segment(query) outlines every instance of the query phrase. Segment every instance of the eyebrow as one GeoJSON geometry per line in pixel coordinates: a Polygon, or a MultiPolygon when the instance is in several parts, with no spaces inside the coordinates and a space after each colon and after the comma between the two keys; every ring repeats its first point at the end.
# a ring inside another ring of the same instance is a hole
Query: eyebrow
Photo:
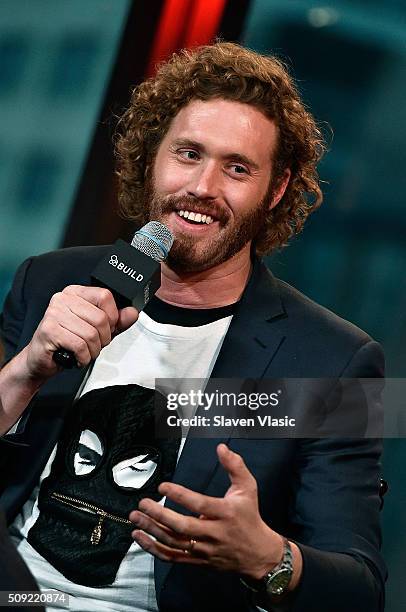
{"type": "MultiPolygon", "coordinates": [[[[259,165],[250,158],[242,154],[234,152],[236,153],[229,153],[223,156],[223,158],[248,165],[255,170],[259,170],[259,165]]],[[[196,149],[200,151],[205,152],[206,150],[203,144],[193,140],[185,138],[179,138],[174,141],[173,145],[177,146],[181,146],[190,147],[196,149]]]]}

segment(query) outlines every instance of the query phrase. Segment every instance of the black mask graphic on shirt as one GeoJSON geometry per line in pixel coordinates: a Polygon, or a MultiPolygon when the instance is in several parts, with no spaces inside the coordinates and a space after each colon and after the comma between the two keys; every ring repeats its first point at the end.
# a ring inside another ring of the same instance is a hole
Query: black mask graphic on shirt
{"type": "Polygon", "coordinates": [[[38,502],[40,513],[38,519],[27,535],[29,543],[69,580],[87,586],[104,586],[113,582],[121,562],[132,542],[131,533],[135,526],[128,521],[129,512],[137,508],[142,497],[148,497],[158,501],[161,497],[157,490],[160,483],[171,479],[176,465],[180,439],[166,440],[155,439],[154,404],[155,392],[135,385],[125,385],[105,388],[89,392],[73,405],[66,421],[49,476],[41,484],[38,502]]]}

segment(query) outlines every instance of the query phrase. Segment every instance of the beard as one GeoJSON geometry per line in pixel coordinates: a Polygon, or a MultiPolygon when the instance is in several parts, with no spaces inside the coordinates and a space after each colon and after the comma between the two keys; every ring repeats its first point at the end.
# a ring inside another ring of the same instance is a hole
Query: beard
{"type": "Polygon", "coordinates": [[[167,265],[176,272],[183,273],[194,273],[206,270],[222,263],[233,257],[258,235],[265,223],[266,218],[269,213],[270,189],[264,198],[252,209],[242,212],[238,217],[234,216],[228,208],[219,206],[217,203],[199,199],[191,196],[170,196],[162,197],[155,190],[151,178],[147,177],[145,185],[143,208],[145,212],[145,222],[155,220],[169,226],[167,218],[172,212],[181,210],[198,211],[204,209],[205,213],[215,218],[218,223],[219,231],[214,235],[200,237],[181,232],[176,232],[174,242],[166,261],[167,265]]]}

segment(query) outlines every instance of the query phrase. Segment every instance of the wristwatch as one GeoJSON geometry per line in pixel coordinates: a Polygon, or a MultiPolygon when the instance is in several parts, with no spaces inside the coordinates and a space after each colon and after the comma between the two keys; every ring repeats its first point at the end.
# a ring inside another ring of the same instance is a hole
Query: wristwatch
{"type": "Polygon", "coordinates": [[[285,538],[283,538],[284,546],[283,556],[281,562],[270,571],[265,574],[261,579],[256,580],[245,577],[241,578],[241,581],[249,588],[258,593],[263,593],[272,596],[280,596],[285,595],[293,573],[293,557],[290,542],[285,538]]]}

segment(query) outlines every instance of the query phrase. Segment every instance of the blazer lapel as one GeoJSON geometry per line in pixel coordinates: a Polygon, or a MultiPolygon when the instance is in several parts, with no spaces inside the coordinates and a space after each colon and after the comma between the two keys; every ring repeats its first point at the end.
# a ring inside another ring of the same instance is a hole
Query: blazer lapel
{"type": "MultiPolygon", "coordinates": [[[[251,277],[235,314],[232,320],[210,378],[248,378],[259,379],[264,377],[273,359],[282,345],[285,337],[284,333],[278,331],[273,323],[286,315],[275,279],[263,263],[255,257],[251,277]]],[[[195,490],[202,491],[206,490],[218,465],[216,447],[221,442],[227,443],[229,438],[210,439],[187,438],[174,475],[173,481],[195,490]]],[[[173,564],[155,559],[155,583],[158,602],[161,589],[173,564]]],[[[165,506],[187,514],[184,509],[167,499],[165,506]]]]}
{"type": "Polygon", "coordinates": [[[284,339],[284,334],[279,332],[273,323],[278,320],[287,317],[275,279],[263,263],[259,260],[255,260],[251,277],[231,324],[212,373],[212,378],[262,378],[280,347],[284,339]]]}
{"type": "MultiPolygon", "coordinates": [[[[211,379],[231,378],[250,379],[259,379],[263,378],[271,362],[281,346],[285,337],[283,333],[276,330],[271,322],[286,316],[274,278],[262,262],[255,260],[252,274],[237,311],[233,318],[211,375],[211,379]]],[[[187,438],[186,442],[174,475],[174,481],[198,490],[205,490],[217,463],[217,456],[215,450],[218,443],[227,440],[187,438]]],[[[167,505],[171,505],[169,499],[167,505]]]]}

